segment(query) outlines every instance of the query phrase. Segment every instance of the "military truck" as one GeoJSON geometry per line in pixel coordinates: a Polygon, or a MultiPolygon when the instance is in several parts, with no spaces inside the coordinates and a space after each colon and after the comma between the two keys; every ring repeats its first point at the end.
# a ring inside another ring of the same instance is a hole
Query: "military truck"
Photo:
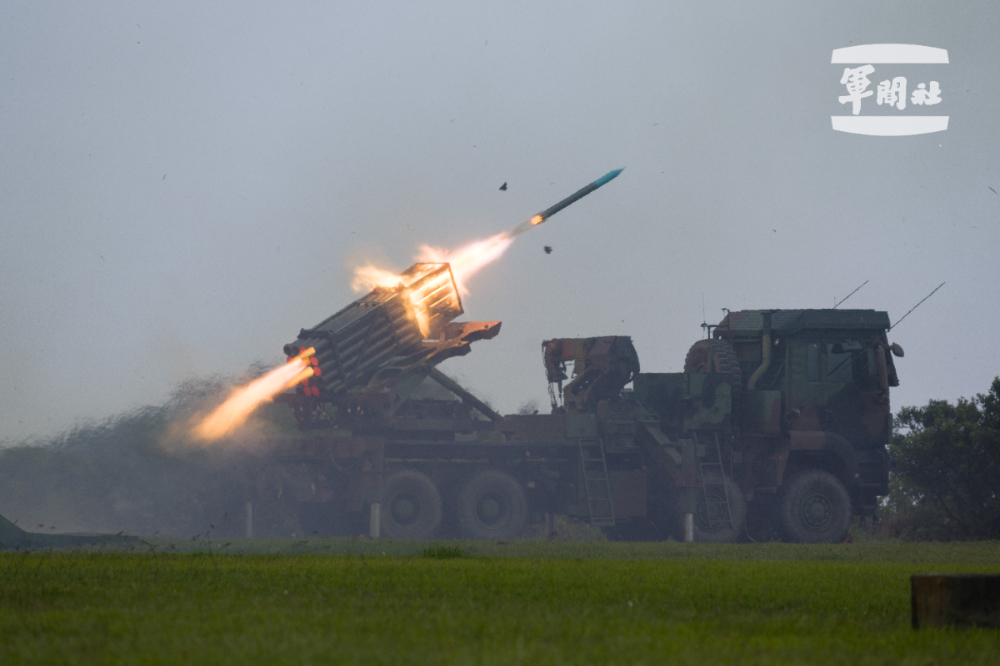
{"type": "Polygon", "coordinates": [[[255,480],[255,501],[293,502],[314,519],[357,533],[363,529],[394,538],[457,537],[510,540],[522,532],[527,523],[557,514],[579,517],[616,538],[733,541],[746,536],[746,515],[773,519],[791,541],[831,542],[843,539],[852,515],[870,513],[887,489],[886,444],[891,431],[888,390],[898,384],[892,358],[903,350],[887,342],[888,315],[870,310],[785,310],[732,312],[690,349],[681,373],[642,373],[632,339],[622,336],[544,340],[542,347],[552,413],[501,415],[435,367],[439,361],[471,352],[471,342],[497,336],[501,322],[455,322],[463,308],[448,264],[417,264],[402,275],[398,286],[377,288],[284,346],[290,360],[305,360],[314,375],[277,399],[290,405],[303,435],[269,442],[255,480]]]}
{"type": "MultiPolygon", "coordinates": [[[[853,514],[872,516],[880,496],[888,493],[887,445],[893,431],[888,389],[899,384],[892,356],[903,356],[902,347],[888,342],[889,319],[885,311],[833,310],[753,310],[728,313],[708,338],[693,345],[685,360],[684,373],[720,373],[729,378],[729,392],[715,388],[717,404],[700,422],[685,413],[684,398],[692,394],[690,379],[674,374],[640,375],[635,381],[635,396],[661,414],[664,430],[682,442],[693,441],[699,465],[716,460],[715,440],[718,444],[727,477],[740,491],[727,494],[739,513],[744,498],[757,522],[776,522],[787,539],[808,542],[832,542],[843,538],[853,514]]],[[[709,523],[702,517],[695,522],[703,530],[709,523]]],[[[729,539],[728,527],[715,534],[729,539]]],[[[717,490],[717,507],[724,499],[717,490]]],[[[702,406],[712,401],[702,397],[702,406]]]]}

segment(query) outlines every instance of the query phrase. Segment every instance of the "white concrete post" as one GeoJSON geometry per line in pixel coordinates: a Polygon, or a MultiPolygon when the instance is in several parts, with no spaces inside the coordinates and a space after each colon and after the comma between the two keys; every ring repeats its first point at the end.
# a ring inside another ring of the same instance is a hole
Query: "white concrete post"
{"type": "Polygon", "coordinates": [[[693,513],[686,513],[684,516],[684,542],[694,542],[694,518],[693,513]]]}
{"type": "Polygon", "coordinates": [[[254,536],[253,523],[253,503],[250,501],[246,501],[246,537],[250,538],[254,536]]]}

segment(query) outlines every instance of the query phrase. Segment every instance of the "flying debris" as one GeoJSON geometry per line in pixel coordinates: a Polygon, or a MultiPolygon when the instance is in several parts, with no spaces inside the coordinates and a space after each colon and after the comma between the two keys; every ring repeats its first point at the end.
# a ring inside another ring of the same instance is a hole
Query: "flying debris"
{"type": "Polygon", "coordinates": [[[504,191],[508,190],[507,189],[507,182],[505,181],[501,187],[500,186],[499,190],[504,191]]]}
{"type": "Polygon", "coordinates": [[[551,254],[553,250],[554,249],[550,246],[546,246],[548,245],[544,246],[544,250],[546,254],[551,254]]]}

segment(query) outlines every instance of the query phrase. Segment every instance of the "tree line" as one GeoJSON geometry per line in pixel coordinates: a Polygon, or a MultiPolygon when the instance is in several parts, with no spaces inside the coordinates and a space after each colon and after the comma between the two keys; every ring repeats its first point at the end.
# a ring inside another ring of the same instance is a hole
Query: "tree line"
{"type": "Polygon", "coordinates": [[[925,407],[903,407],[896,418],[894,435],[890,447],[891,491],[882,509],[883,532],[890,536],[913,539],[949,540],[954,539],[1000,539],[1000,394],[1000,377],[994,379],[988,392],[970,399],[960,398],[955,405],[943,400],[931,400],[925,407]]]}

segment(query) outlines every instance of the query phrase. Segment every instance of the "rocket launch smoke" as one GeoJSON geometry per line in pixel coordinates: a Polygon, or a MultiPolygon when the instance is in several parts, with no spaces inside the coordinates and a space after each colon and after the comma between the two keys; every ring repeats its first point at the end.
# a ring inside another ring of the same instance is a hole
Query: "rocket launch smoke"
{"type": "MultiPolygon", "coordinates": [[[[126,533],[190,538],[197,534],[213,537],[244,535],[246,491],[253,478],[249,472],[260,449],[234,446],[192,447],[172,442],[179,423],[186,423],[192,414],[202,413],[235,385],[244,384],[264,369],[258,366],[241,379],[204,378],[188,381],[176,388],[167,402],[130,411],[97,423],[84,424],[49,440],[28,442],[0,450],[0,513],[26,530],[46,533],[75,532],[126,533]]],[[[282,506],[259,510],[258,534],[287,536],[301,530],[294,516],[282,506]]],[[[292,427],[285,406],[267,402],[259,407],[248,427],[257,436],[292,427]]]]}

